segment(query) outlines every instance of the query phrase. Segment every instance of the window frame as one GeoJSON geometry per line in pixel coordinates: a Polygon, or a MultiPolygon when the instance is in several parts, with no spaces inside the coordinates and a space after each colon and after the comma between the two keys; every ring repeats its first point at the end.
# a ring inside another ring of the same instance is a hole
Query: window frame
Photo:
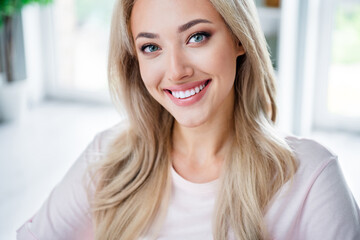
{"type": "Polygon", "coordinates": [[[51,5],[45,9],[42,9],[40,17],[43,31],[43,36],[42,36],[44,45],[43,47],[44,51],[43,54],[44,62],[47,66],[47,69],[43,69],[44,79],[44,92],[45,99],[72,101],[90,103],[96,103],[110,105],[111,103],[111,99],[108,91],[104,90],[94,91],[88,91],[72,88],[65,88],[60,86],[57,71],[59,71],[58,62],[57,63],[58,56],[56,38],[57,40],[57,27],[55,23],[54,15],[54,11],[55,6],[51,5]]]}
{"type": "Polygon", "coordinates": [[[319,36],[317,41],[318,51],[318,66],[315,77],[317,79],[315,87],[316,91],[315,92],[317,97],[314,103],[314,129],[325,129],[360,132],[360,118],[343,116],[336,114],[330,112],[327,107],[328,101],[329,72],[331,64],[332,54],[332,42],[333,31],[335,24],[335,18],[337,9],[339,5],[339,0],[331,0],[333,1],[330,5],[328,0],[322,0],[319,13],[319,36]]]}

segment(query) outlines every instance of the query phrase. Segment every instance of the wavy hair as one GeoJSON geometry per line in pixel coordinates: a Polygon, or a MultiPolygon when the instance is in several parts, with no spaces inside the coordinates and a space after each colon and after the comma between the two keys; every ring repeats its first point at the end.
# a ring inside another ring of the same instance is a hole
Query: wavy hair
{"type": "MultiPolygon", "coordinates": [[[[105,159],[98,163],[96,175],[96,188],[92,202],[96,239],[116,239],[131,240],[136,239],[151,229],[155,235],[167,209],[171,188],[170,168],[171,164],[170,154],[174,119],[148,92],[141,78],[139,67],[132,40],[130,25],[130,18],[134,0],[118,0],[114,9],[112,21],[108,66],[109,86],[114,103],[121,108],[125,108],[130,126],[118,136],[109,148],[105,159]]],[[[237,239],[266,239],[267,233],[264,221],[264,216],[272,198],[282,185],[293,177],[297,169],[297,163],[291,150],[283,138],[279,137],[274,127],[277,112],[275,98],[274,73],[264,36],[261,30],[255,6],[252,0],[209,0],[221,16],[236,39],[242,43],[246,53],[237,59],[235,86],[234,121],[234,138],[231,150],[224,162],[221,177],[221,185],[213,218],[213,235],[215,240],[222,240],[228,238],[230,228],[237,239]]]]}

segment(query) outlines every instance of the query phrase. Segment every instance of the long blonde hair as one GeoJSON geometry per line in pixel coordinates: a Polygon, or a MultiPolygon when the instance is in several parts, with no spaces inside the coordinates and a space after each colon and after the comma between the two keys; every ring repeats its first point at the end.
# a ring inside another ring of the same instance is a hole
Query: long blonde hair
{"type": "MultiPolygon", "coordinates": [[[[112,144],[104,160],[99,163],[96,179],[96,189],[93,201],[95,232],[96,239],[120,239],[129,240],[136,239],[151,228],[161,212],[165,211],[170,189],[171,143],[174,118],[157,102],[153,99],[146,89],[141,78],[137,59],[134,51],[129,22],[134,0],[118,0],[114,9],[110,42],[108,71],[110,90],[115,103],[121,103],[126,109],[130,126],[112,144]]],[[[224,163],[220,189],[214,214],[213,227],[213,235],[215,240],[222,240],[228,238],[228,230],[231,229],[237,239],[266,239],[266,229],[264,225],[264,216],[268,204],[279,188],[295,174],[297,167],[295,159],[285,140],[278,136],[273,126],[276,116],[274,74],[265,39],[261,31],[255,6],[252,0],[209,0],[223,18],[232,33],[242,44],[247,53],[237,59],[237,70],[235,82],[234,127],[234,137],[232,149],[224,163]]]]}

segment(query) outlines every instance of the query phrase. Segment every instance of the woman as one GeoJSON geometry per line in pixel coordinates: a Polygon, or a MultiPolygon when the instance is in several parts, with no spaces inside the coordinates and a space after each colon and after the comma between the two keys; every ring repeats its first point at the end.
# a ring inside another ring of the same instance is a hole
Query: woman
{"type": "Polygon", "coordinates": [[[40,211],[17,232],[20,239],[160,239],[360,239],[359,210],[340,173],[336,157],[320,145],[310,140],[288,137],[284,138],[275,131],[273,124],[276,117],[276,107],[274,99],[274,75],[263,35],[260,30],[254,3],[248,0],[119,0],[113,15],[109,63],[110,88],[116,103],[121,97],[128,114],[128,121],[98,135],[62,181],[54,190],[40,211]],[[85,187],[81,178],[85,172],[85,187]]]}

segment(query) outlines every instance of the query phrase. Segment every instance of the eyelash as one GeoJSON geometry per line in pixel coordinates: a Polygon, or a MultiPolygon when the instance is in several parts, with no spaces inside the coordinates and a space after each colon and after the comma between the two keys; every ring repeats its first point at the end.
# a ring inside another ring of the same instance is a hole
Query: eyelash
{"type": "Polygon", "coordinates": [[[141,52],[146,53],[144,54],[152,53],[150,52],[145,52],[145,49],[151,46],[154,46],[160,48],[155,44],[146,44],[141,47],[141,52]]]}
{"type": "MultiPolygon", "coordinates": [[[[197,32],[193,34],[188,38],[187,43],[189,43],[192,38],[196,36],[200,35],[205,37],[204,40],[203,40],[199,42],[195,42],[197,43],[201,43],[207,40],[211,37],[211,34],[207,32],[197,32]]],[[[146,54],[149,54],[153,52],[146,52],[145,49],[149,47],[154,46],[158,48],[161,48],[159,47],[155,44],[146,44],[142,46],[141,46],[140,50],[142,50],[140,51],[146,54]]]]}
{"type": "Polygon", "coordinates": [[[206,38],[202,41],[201,42],[208,40],[211,36],[211,34],[207,32],[197,32],[193,34],[188,38],[187,42],[188,44],[190,40],[194,37],[200,35],[200,36],[204,36],[206,38]]]}

